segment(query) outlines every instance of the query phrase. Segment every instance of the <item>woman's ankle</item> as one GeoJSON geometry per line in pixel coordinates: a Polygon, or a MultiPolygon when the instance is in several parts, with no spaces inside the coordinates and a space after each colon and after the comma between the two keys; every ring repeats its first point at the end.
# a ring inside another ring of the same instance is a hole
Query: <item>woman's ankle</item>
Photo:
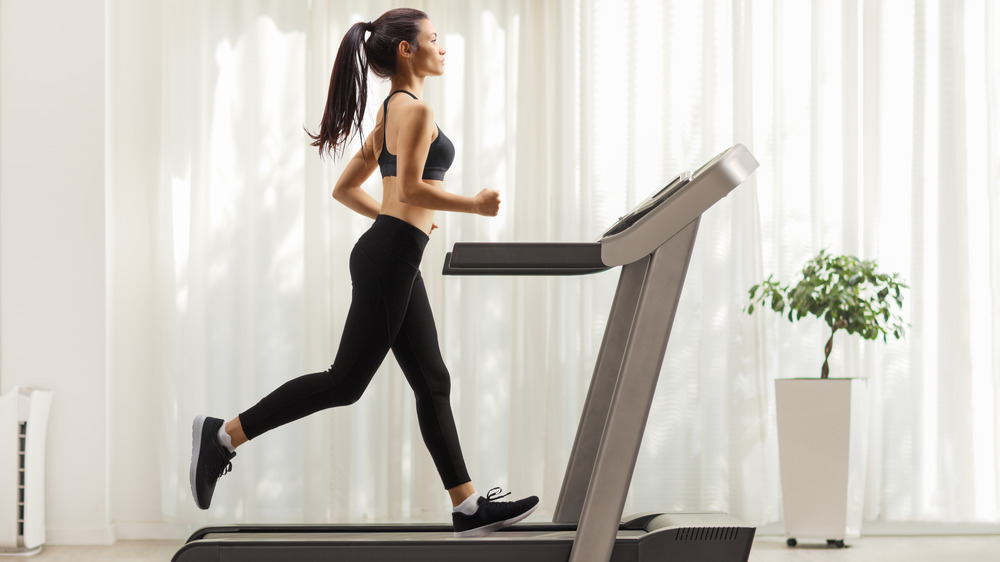
{"type": "Polygon", "coordinates": [[[477,492],[471,482],[468,482],[449,489],[448,490],[453,507],[457,507],[459,505],[471,496],[477,492]]]}
{"type": "Polygon", "coordinates": [[[237,448],[248,441],[248,439],[243,430],[239,417],[237,417],[225,423],[225,431],[230,437],[233,448],[237,448]]]}

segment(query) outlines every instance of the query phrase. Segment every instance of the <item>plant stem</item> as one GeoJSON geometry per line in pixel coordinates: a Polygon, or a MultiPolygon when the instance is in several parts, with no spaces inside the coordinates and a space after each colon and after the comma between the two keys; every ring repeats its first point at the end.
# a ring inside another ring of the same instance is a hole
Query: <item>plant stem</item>
{"type": "Polygon", "coordinates": [[[828,378],[829,372],[829,366],[828,362],[830,353],[831,353],[834,335],[836,331],[836,327],[832,332],[830,337],[825,346],[825,356],[824,363],[822,369],[822,373],[821,378],[825,379],[828,378]]]}

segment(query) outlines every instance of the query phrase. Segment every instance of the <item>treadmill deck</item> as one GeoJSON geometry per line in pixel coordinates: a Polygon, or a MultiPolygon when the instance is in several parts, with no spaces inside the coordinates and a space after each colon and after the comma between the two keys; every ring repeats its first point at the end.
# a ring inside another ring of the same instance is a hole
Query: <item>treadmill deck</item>
{"type": "MultiPolygon", "coordinates": [[[[540,522],[519,524],[483,537],[456,538],[450,525],[439,524],[323,525],[253,525],[204,528],[196,532],[174,557],[174,562],[220,562],[224,561],[261,562],[273,560],[379,562],[395,560],[410,562],[455,562],[473,559],[479,562],[551,562],[567,560],[577,536],[577,526],[572,524],[540,522]]],[[[742,562],[747,560],[755,529],[723,513],[683,513],[679,514],[643,514],[623,521],[616,535],[610,562],[652,562],[667,559],[674,561],[723,562],[742,562]]]]}

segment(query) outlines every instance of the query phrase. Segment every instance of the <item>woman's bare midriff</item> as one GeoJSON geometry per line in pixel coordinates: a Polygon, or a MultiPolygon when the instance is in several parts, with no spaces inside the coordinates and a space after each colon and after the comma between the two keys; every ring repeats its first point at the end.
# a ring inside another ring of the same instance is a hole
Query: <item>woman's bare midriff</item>
{"type": "MultiPolygon", "coordinates": [[[[398,218],[416,227],[429,235],[433,224],[434,210],[403,203],[399,201],[396,193],[397,185],[397,178],[393,176],[383,177],[383,194],[380,213],[398,218]]],[[[439,190],[443,189],[441,180],[422,180],[426,183],[439,190]]]]}

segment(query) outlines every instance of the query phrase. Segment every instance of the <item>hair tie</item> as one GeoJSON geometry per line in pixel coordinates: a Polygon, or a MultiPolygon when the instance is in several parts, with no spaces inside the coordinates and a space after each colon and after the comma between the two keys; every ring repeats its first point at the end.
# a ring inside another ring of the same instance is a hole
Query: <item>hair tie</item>
{"type": "Polygon", "coordinates": [[[366,30],[370,32],[374,32],[374,24],[370,21],[367,22],[366,30]]]}

